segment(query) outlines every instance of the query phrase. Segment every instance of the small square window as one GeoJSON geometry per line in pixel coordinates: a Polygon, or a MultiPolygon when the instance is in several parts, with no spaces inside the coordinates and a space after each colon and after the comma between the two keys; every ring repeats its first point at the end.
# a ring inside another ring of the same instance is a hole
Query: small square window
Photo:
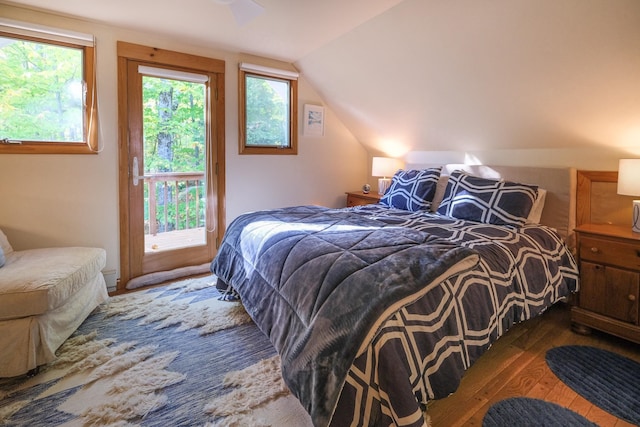
{"type": "Polygon", "coordinates": [[[297,154],[297,80],[293,78],[277,77],[270,75],[247,71],[240,68],[240,154],[297,154]]]}
{"type": "Polygon", "coordinates": [[[94,103],[94,47],[1,32],[0,33],[0,125],[0,153],[59,153],[63,154],[92,153],[97,151],[96,110],[94,103]]]}

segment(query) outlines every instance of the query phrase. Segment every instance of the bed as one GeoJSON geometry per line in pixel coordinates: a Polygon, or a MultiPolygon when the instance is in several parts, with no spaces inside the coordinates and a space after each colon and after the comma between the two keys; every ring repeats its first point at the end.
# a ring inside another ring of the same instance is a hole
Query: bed
{"type": "Polygon", "coordinates": [[[281,357],[283,378],[317,426],[373,425],[424,426],[427,402],[453,394],[465,372],[509,327],[538,315],[578,289],[578,270],[572,254],[572,229],[575,216],[575,170],[454,165],[410,165],[393,176],[392,184],[379,204],[332,210],[321,206],[299,206],[243,214],[230,224],[211,268],[221,288],[228,287],[239,297],[253,320],[270,339],[281,357]]]}

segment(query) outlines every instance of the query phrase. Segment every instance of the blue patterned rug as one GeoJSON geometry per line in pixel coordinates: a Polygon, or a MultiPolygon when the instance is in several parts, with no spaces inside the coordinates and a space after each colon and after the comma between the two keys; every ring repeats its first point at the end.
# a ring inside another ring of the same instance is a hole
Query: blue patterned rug
{"type": "Polygon", "coordinates": [[[523,397],[518,397],[514,398],[509,398],[498,402],[490,407],[483,419],[483,427],[499,427],[526,426],[537,427],[542,426],[551,427],[582,426],[597,427],[597,425],[591,422],[582,416],[568,409],[554,403],[542,400],[523,397]]]}
{"type": "Polygon", "coordinates": [[[546,362],[557,377],[576,392],[593,404],[614,415],[635,425],[640,425],[640,363],[612,352],[588,346],[571,345],[558,347],[549,350],[546,354],[546,362]]]}
{"type": "Polygon", "coordinates": [[[98,308],[57,352],[58,359],[30,379],[25,376],[0,380],[0,425],[19,426],[96,425],[127,426],[187,426],[284,425],[277,412],[285,412],[302,418],[296,424],[304,423],[306,415],[295,399],[289,395],[280,375],[279,362],[274,349],[262,332],[254,325],[239,303],[219,301],[213,278],[209,276],[113,298],[98,308]]]}

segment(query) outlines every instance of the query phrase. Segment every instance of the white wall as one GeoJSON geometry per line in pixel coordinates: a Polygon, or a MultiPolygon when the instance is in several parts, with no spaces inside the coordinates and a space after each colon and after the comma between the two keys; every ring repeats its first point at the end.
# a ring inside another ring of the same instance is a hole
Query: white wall
{"type": "Polygon", "coordinates": [[[369,149],[400,155],[413,151],[474,151],[573,148],[578,159],[584,149],[640,150],[640,0],[451,0],[445,1],[405,0],[390,9],[297,60],[296,64],[356,137],[369,149]]]}
{"type": "MultiPolygon", "coordinates": [[[[299,86],[299,115],[307,103],[326,106],[325,137],[299,139],[299,154],[295,156],[239,156],[237,143],[238,131],[237,62],[245,56],[210,46],[198,46],[189,42],[46,14],[0,4],[0,13],[5,17],[94,34],[97,38],[98,78],[101,153],[97,155],[0,155],[0,225],[17,249],[49,246],[82,245],[104,247],[107,251],[107,278],[112,287],[118,275],[119,261],[116,40],[120,40],[226,60],[226,197],[227,223],[244,211],[306,203],[338,206],[344,203],[344,191],[357,190],[367,180],[375,188],[376,179],[369,176],[371,156],[387,153],[402,156],[410,163],[478,163],[500,165],[570,166],[592,170],[617,170],[617,159],[624,157],[640,157],[640,144],[637,118],[632,120],[638,105],[632,103],[626,120],[613,120],[608,116],[618,114],[611,108],[607,108],[588,90],[583,92],[591,108],[607,115],[595,120],[580,120],[578,128],[586,133],[566,132],[553,133],[548,126],[527,126],[510,141],[526,141],[489,148],[489,135],[468,146],[468,151],[457,151],[451,138],[439,150],[430,138],[390,138],[379,144],[364,136],[362,142],[369,147],[369,153],[335,115],[338,111],[348,119],[352,115],[362,117],[371,132],[378,132],[380,123],[370,112],[383,107],[423,124],[430,114],[417,114],[409,100],[419,96],[414,85],[408,90],[398,90],[398,82],[413,81],[405,75],[385,71],[388,67],[406,69],[407,59],[424,58],[423,46],[402,57],[409,45],[399,51],[397,43],[390,48],[400,58],[380,61],[381,45],[374,43],[366,52],[347,43],[353,38],[372,41],[378,19],[297,63],[303,70],[299,86]],[[358,107],[342,105],[341,97],[359,89],[368,96],[358,99],[358,107]],[[599,133],[590,129],[594,124],[607,122],[616,131],[599,133]],[[310,84],[311,70],[317,81],[327,85],[320,95],[310,84]],[[334,110],[328,109],[324,101],[334,103],[334,110]],[[383,92],[392,91],[388,99],[383,92]],[[322,94],[332,97],[323,101],[322,94]]],[[[459,74],[447,74],[442,62],[435,62],[423,60],[451,86],[456,86],[455,76],[466,79],[465,68],[456,69],[459,74]]],[[[460,129],[461,120],[444,121],[429,125],[435,133],[460,129]]],[[[632,98],[638,94],[638,73],[632,72],[633,78],[624,80],[626,98],[632,98]]],[[[597,93],[606,93],[612,80],[601,79],[597,93]]],[[[448,98],[448,93],[442,98],[428,97],[439,109],[448,98]]],[[[635,71],[638,56],[633,61],[619,60],[635,71]]],[[[418,1],[407,1],[406,6],[427,7],[418,1]]],[[[406,10],[400,7],[387,19],[395,23],[395,14],[406,10]]],[[[468,105],[467,92],[463,91],[461,105],[468,105]]],[[[625,46],[638,42],[624,36],[625,46]]],[[[608,56],[615,55],[616,49],[603,49],[608,56]]],[[[445,4],[429,2],[430,6],[448,8],[445,4]]],[[[403,120],[393,122],[406,131],[403,120]]],[[[499,122],[509,126],[507,117],[501,117],[499,122]]],[[[554,117],[559,120],[565,117],[563,110],[554,117]]],[[[388,30],[374,37],[389,37],[388,30]]],[[[540,105],[540,111],[546,111],[549,105],[540,105]]],[[[606,26],[616,34],[614,24],[606,26]]],[[[561,85],[554,88],[564,94],[561,85]]],[[[385,109],[380,117],[389,117],[385,109]]]]}
{"type": "MultiPolygon", "coordinates": [[[[226,197],[227,223],[244,211],[297,204],[318,204],[337,207],[345,203],[344,191],[358,189],[367,178],[367,153],[330,110],[325,110],[325,136],[312,138],[299,137],[299,154],[295,156],[274,156],[238,155],[238,127],[237,64],[241,54],[204,46],[195,46],[174,39],[159,37],[4,5],[0,5],[4,17],[93,34],[97,37],[97,78],[101,152],[97,155],[0,155],[0,225],[16,249],[71,245],[104,247],[107,251],[107,265],[104,271],[110,288],[114,286],[119,273],[117,97],[117,61],[116,44],[119,40],[226,60],[226,197]]],[[[299,85],[299,111],[301,116],[305,102],[323,106],[323,101],[302,76],[299,85]]]]}

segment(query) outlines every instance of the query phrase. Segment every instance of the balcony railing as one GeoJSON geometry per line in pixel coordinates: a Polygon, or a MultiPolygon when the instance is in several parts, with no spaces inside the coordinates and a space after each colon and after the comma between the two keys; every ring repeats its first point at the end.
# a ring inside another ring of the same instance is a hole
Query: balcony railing
{"type": "MultiPolygon", "coordinates": [[[[184,230],[202,231],[206,224],[206,186],[204,173],[188,172],[165,172],[161,173],[145,174],[144,178],[145,186],[145,241],[153,242],[152,236],[171,237],[165,233],[170,233],[176,236],[194,233],[185,233],[184,230]]],[[[156,244],[146,244],[147,247],[156,246],[151,249],[158,249],[156,244]]],[[[204,243],[204,232],[200,232],[202,238],[200,243],[204,243]]],[[[161,239],[165,242],[169,239],[161,239]]],[[[176,246],[182,245],[176,242],[176,246]]]]}

